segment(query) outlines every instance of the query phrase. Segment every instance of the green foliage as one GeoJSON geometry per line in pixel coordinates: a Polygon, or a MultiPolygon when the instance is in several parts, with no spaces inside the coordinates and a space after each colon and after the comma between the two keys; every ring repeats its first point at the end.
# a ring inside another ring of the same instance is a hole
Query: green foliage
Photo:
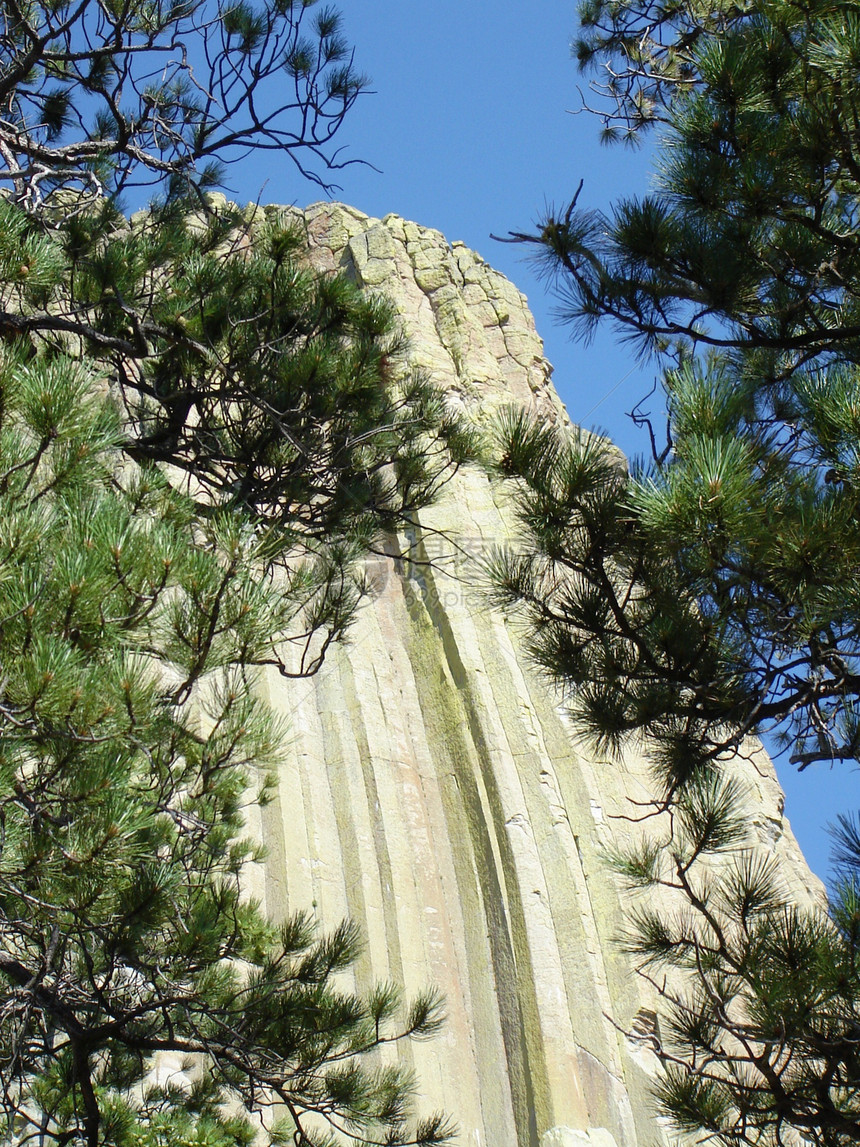
{"type": "Polygon", "coordinates": [[[252,211],[248,217],[217,199],[195,215],[182,203],[136,216],[131,227],[109,206],[71,217],[60,230],[44,235],[41,222],[8,203],[10,249],[27,247],[32,268],[7,304],[5,326],[16,334],[67,352],[79,349],[104,362],[116,384],[127,426],[124,449],[135,461],[165,463],[184,473],[199,515],[236,514],[273,556],[289,553],[284,573],[294,598],[294,661],[277,660],[285,674],[312,672],[329,644],[345,632],[362,594],[361,560],[383,533],[391,533],[410,511],[428,501],[473,449],[472,435],[445,407],[443,398],[425,378],[408,368],[395,316],[384,300],[363,295],[344,275],[317,275],[305,264],[301,239],[290,213],[252,211]]]}
{"type": "Polygon", "coordinates": [[[667,420],[664,441],[642,402],[633,417],[650,435],[652,461],[628,467],[600,439],[551,431],[510,415],[500,423],[500,473],[511,481],[524,531],[520,551],[496,555],[490,570],[500,600],[521,613],[536,661],[563,686],[578,728],[605,750],[618,751],[635,739],[650,757],[660,790],[645,823],[662,813],[664,835],[615,849],[614,866],[644,897],[626,942],[664,1002],[653,1047],[663,1069],[657,1097],[663,1112],[680,1132],[731,1144],[856,1143],[860,1126],[860,1063],[857,1058],[857,826],[848,819],[840,827],[840,871],[829,908],[797,905],[772,866],[743,839],[742,804],[724,770],[742,771],[754,750],[748,737],[768,730],[798,766],[860,759],[860,344],[857,132],[860,25],[851,6],[775,0],[687,4],[585,0],[577,53],[582,67],[604,67],[604,137],[635,142],[648,126],[660,124],[655,191],[595,214],[570,205],[545,213],[538,235],[523,235],[560,298],[563,317],[585,338],[607,319],[640,353],[659,360],[667,420]]]}
{"type": "MultiPolygon", "coordinates": [[[[702,609],[702,585],[707,583],[708,565],[698,581],[683,575],[643,527],[631,494],[632,482],[617,451],[599,437],[529,426],[524,414],[500,427],[501,470],[517,465],[517,503],[525,552],[498,552],[488,568],[500,603],[522,611],[531,652],[538,664],[564,685],[576,727],[603,750],[619,752],[627,740],[644,729],[650,734],[647,748],[669,793],[738,736],[733,717],[749,705],[757,679],[744,658],[742,627],[702,609]]],[[[672,546],[686,539],[672,524],[666,534],[672,546]]],[[[645,498],[652,492],[645,480],[636,490],[645,498]]],[[[683,552],[690,566],[702,551],[683,552]]],[[[693,512],[705,507],[697,492],[693,512]]]]}
{"type": "MultiPolygon", "coordinates": [[[[125,431],[98,369],[60,353],[32,358],[7,348],[0,355],[0,570],[0,659],[4,673],[0,717],[0,1099],[10,1138],[123,1145],[175,1144],[250,1145],[261,1128],[253,1113],[279,1102],[307,1143],[322,1142],[320,1128],[349,1136],[410,1138],[405,1102],[411,1081],[399,1071],[363,1063],[364,1054],[404,1034],[429,1035],[438,1023],[438,1003],[430,997],[415,1001],[397,1029],[398,995],[390,986],[362,1000],[336,986],[335,979],[358,955],[358,937],[349,925],[321,939],[306,917],[274,927],[243,891],[243,875],[256,850],[243,836],[243,803],[265,797],[267,769],[275,765],[282,732],[254,693],[255,661],[264,660],[295,606],[268,578],[268,544],[227,510],[205,515],[151,463],[135,468],[120,463],[125,431]],[[165,1075],[157,1053],[180,1054],[186,1070],[165,1075]]],[[[439,1120],[413,1137],[435,1143],[448,1132],[439,1120]]]]}
{"type": "Polygon", "coordinates": [[[233,207],[208,192],[225,164],[255,149],[285,151],[303,171],[338,166],[329,143],[362,87],[335,12],[305,3],[140,2],[0,4],[0,177],[7,182],[0,203],[0,1096],[5,1140],[96,1147],[250,1147],[254,1143],[438,1143],[452,1134],[445,1118],[410,1119],[411,1080],[384,1049],[401,1038],[432,1035],[441,1019],[432,993],[404,1006],[392,985],[358,996],[347,987],[360,944],[351,925],[322,936],[303,915],[276,926],[248,894],[248,868],[262,853],[244,834],[244,808],[265,798],[284,732],[260,698],[258,675],[270,666],[288,677],[310,675],[346,630],[366,590],[362,559],[472,455],[472,438],[425,379],[408,370],[393,310],[340,275],[313,271],[294,214],[233,207]],[[160,197],[128,221],[118,207],[120,193],[155,186],[160,197]]]}
{"type": "Polygon", "coordinates": [[[845,817],[840,826],[840,873],[828,908],[812,903],[799,907],[773,859],[762,857],[760,845],[748,838],[734,811],[740,795],[729,790],[738,783],[714,776],[691,783],[692,801],[685,792],[640,842],[628,840],[626,851],[610,859],[618,872],[642,899],[632,912],[623,942],[661,998],[662,1006],[650,1046],[663,1069],[654,1093],[659,1109],[681,1133],[697,1136],[704,1134],[726,1144],[778,1144],[795,1133],[811,1144],[832,1145],[854,1142],[860,1120],[857,1045],[860,999],[858,961],[857,823],[845,817]]]}
{"type": "MultiPolygon", "coordinates": [[[[583,12],[588,59],[611,67],[624,55],[665,122],[658,158],[658,194],[622,201],[604,216],[568,209],[549,213],[535,242],[544,269],[558,288],[565,316],[586,336],[596,322],[608,319],[644,352],[661,355],[668,420],[665,447],[640,406],[636,420],[650,431],[654,461],[615,479],[602,499],[601,520],[580,525],[583,558],[545,593],[522,596],[541,639],[540,660],[575,693],[584,724],[613,744],[629,730],[647,731],[669,788],[693,769],[737,747],[748,733],[773,730],[802,767],[818,761],[858,758],[860,569],[858,417],[860,410],[857,207],[860,191],[853,154],[858,93],[847,77],[857,54],[858,23],[843,9],[782,1],[751,6],[593,5],[583,12]],[[594,698],[594,681],[619,693],[610,703],[594,698]],[[625,524],[623,530],[606,530],[609,518],[625,524]],[[589,604],[593,595],[604,597],[602,610],[589,604]]],[[[520,478],[531,547],[553,561],[568,551],[564,527],[537,528],[531,508],[547,497],[544,459],[525,448],[511,471],[520,478]]],[[[635,99],[620,78],[617,93],[632,124],[635,99]]],[[[561,520],[546,507],[545,522],[561,520]]]]}

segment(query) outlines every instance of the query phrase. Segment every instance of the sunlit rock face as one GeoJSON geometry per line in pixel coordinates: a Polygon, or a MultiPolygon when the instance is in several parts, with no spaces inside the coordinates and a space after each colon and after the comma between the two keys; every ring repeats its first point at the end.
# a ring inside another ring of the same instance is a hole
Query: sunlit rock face
{"type": "MultiPolygon", "coordinates": [[[[632,753],[621,765],[597,758],[574,739],[557,699],[529,665],[512,626],[490,610],[475,584],[475,558],[516,533],[503,493],[476,469],[461,473],[400,545],[410,547],[411,561],[380,559],[370,571],[376,590],[345,647],[332,651],[317,678],[305,681],[269,680],[270,700],[289,723],[289,746],[274,802],[258,813],[268,855],[261,891],[270,914],[310,908],[325,928],[349,916],[361,926],[368,947],[358,969],[359,987],[390,979],[412,992],[433,983],[446,995],[448,1021],[441,1036],[404,1050],[418,1077],[421,1109],[450,1111],[462,1127],[459,1143],[490,1147],[631,1147],[665,1140],[647,1099],[655,1002],[615,942],[630,902],[600,858],[602,844],[629,825],[630,801],[653,797],[645,761],[632,753]]],[[[550,421],[566,421],[525,298],[473,251],[394,215],[377,221],[340,205],[319,204],[300,214],[316,266],[348,269],[363,285],[393,298],[411,341],[410,358],[426,369],[456,402],[483,419],[502,404],[522,403],[550,421]]],[[[781,813],[782,797],[768,761],[762,755],[746,770],[751,831],[763,849],[779,854],[786,880],[801,898],[819,893],[781,813]]]]}

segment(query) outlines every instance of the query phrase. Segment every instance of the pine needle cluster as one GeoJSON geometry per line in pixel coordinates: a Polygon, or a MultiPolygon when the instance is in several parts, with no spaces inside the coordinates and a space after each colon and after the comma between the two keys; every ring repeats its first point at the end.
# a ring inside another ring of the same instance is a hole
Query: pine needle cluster
{"type": "Polygon", "coordinates": [[[841,818],[839,875],[828,910],[817,904],[799,905],[776,864],[750,837],[748,824],[738,810],[744,798],[737,778],[710,771],[697,774],[662,819],[660,828],[638,841],[629,838],[608,859],[637,898],[622,942],[661,1000],[660,1012],[647,1044],[663,1069],[654,1092],[659,1110],[681,1134],[732,1144],[775,1144],[798,1141],[830,1146],[855,1142],[860,1121],[860,1079],[857,1056],[860,1025],[860,977],[858,973],[858,827],[853,817],[841,818]]]}

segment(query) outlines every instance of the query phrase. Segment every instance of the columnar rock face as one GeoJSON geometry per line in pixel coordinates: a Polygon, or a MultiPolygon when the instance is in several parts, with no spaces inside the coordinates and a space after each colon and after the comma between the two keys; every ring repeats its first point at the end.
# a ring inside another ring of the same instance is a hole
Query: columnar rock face
{"type": "MultiPolygon", "coordinates": [[[[311,908],[325,928],[348,916],[362,927],[368,948],[358,968],[359,986],[390,979],[412,991],[435,984],[446,996],[448,1020],[441,1037],[409,1048],[424,1110],[446,1108],[461,1125],[460,1143],[484,1147],[659,1144],[664,1136],[648,1104],[650,998],[615,940],[624,919],[624,896],[599,855],[630,805],[652,795],[646,763],[632,754],[622,765],[596,758],[573,738],[557,698],[529,667],[512,626],[488,608],[475,583],[476,557],[515,534],[504,494],[477,470],[458,474],[439,504],[421,515],[411,536],[398,539],[412,560],[381,560],[369,571],[376,589],[347,646],[334,651],[314,680],[268,682],[273,706],[289,720],[290,741],[275,801],[259,813],[268,851],[262,894],[272,915],[311,908]]],[[[410,357],[480,420],[504,403],[521,402],[550,421],[566,420],[524,297],[474,252],[394,215],[378,221],[341,205],[319,204],[300,214],[316,265],[348,268],[361,283],[394,299],[411,342],[410,357]]],[[[750,825],[762,848],[778,854],[787,881],[800,897],[819,894],[781,812],[781,792],[762,753],[747,769],[750,825]]]]}

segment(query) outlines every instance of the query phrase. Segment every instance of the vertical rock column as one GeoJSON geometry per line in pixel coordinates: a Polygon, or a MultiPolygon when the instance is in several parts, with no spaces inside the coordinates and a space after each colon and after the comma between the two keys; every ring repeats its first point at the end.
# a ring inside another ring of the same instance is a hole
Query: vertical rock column
{"type": "MultiPolygon", "coordinates": [[[[575,744],[555,696],[532,672],[514,630],[489,611],[474,583],[476,560],[487,547],[514,537],[513,522],[502,496],[480,472],[458,474],[440,503],[421,515],[412,537],[401,539],[413,561],[380,560],[372,572],[379,590],[344,647],[333,650],[318,677],[304,682],[268,681],[271,703],[289,721],[289,745],[275,801],[261,813],[267,852],[264,897],[274,916],[310,907],[326,929],[348,915],[361,926],[368,946],[357,972],[359,987],[390,978],[411,993],[431,983],[445,993],[448,1020],[440,1037],[407,1048],[418,1078],[423,1110],[447,1109],[461,1125],[460,1143],[485,1147],[659,1144],[664,1138],[648,1104],[648,1047],[621,1034],[647,1025],[653,1002],[614,941],[624,917],[618,888],[598,856],[614,818],[650,794],[646,764],[632,755],[622,766],[593,758],[575,744]]],[[[524,297],[474,252],[394,215],[377,221],[341,205],[319,204],[300,214],[316,265],[349,269],[368,290],[381,290],[396,303],[410,339],[410,360],[430,373],[452,401],[483,419],[502,405],[517,401],[553,423],[567,420],[524,297]]],[[[750,783],[750,819],[764,846],[778,853],[791,886],[812,895],[816,886],[781,815],[780,791],[764,756],[750,783]]]]}

